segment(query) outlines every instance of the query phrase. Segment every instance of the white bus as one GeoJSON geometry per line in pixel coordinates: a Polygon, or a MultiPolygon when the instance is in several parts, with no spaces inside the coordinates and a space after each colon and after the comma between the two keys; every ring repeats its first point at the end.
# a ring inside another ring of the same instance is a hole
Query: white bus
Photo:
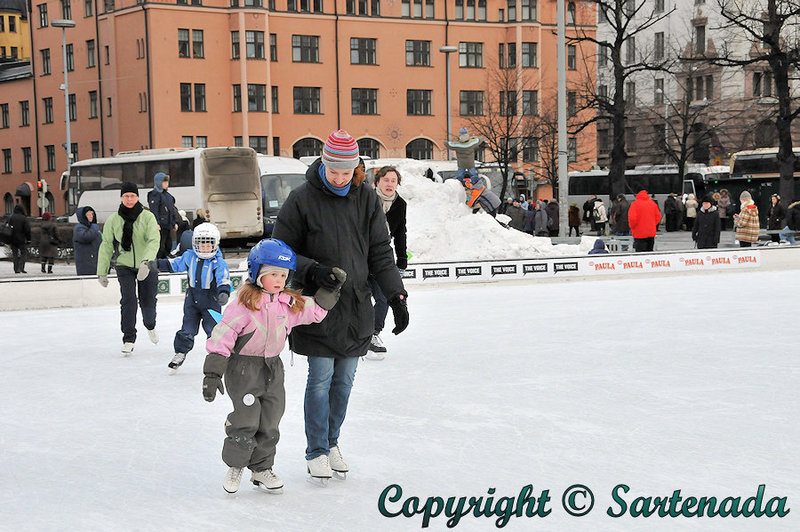
{"type": "Polygon", "coordinates": [[[306,181],[306,173],[308,165],[297,159],[285,157],[258,154],[258,162],[263,198],[264,226],[264,234],[268,236],[272,234],[277,214],[291,191],[306,181]]]}
{"type": "Polygon", "coordinates": [[[78,221],[75,214],[77,207],[90,206],[96,211],[100,224],[120,207],[119,191],[122,181],[131,181],[139,186],[141,203],[147,206],[147,194],[154,186],[154,176],[158,171],[170,175],[169,192],[175,197],[176,207],[184,211],[193,219],[196,209],[202,209],[206,217],[218,227],[223,239],[239,239],[260,238],[263,232],[262,206],[260,176],[256,152],[250,148],[236,147],[218,147],[194,149],[168,148],[122,152],[112,157],[89,159],[73,163],[69,175],[62,173],[61,189],[67,192],[67,213],[71,222],[78,221]]]}

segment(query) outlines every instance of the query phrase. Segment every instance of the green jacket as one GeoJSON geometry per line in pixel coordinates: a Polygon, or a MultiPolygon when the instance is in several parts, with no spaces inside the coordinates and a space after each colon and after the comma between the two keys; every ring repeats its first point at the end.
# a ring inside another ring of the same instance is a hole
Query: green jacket
{"type": "Polygon", "coordinates": [[[121,245],[124,223],[123,219],[117,212],[110,216],[103,227],[103,239],[98,253],[97,276],[107,275],[110,267],[111,260],[116,248],[119,254],[116,261],[117,266],[136,268],[144,261],[155,260],[160,244],[160,236],[159,227],[155,217],[149,210],[143,210],[134,223],[132,245],[130,251],[123,250],[121,245]]]}

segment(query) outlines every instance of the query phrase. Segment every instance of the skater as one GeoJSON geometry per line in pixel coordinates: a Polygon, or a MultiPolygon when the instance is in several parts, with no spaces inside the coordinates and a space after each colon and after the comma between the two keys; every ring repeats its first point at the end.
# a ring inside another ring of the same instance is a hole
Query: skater
{"type": "Polygon", "coordinates": [[[717,248],[720,239],[721,225],[721,220],[717,211],[717,207],[712,205],[714,198],[710,195],[706,195],[702,200],[701,207],[697,213],[696,218],[692,227],[692,238],[695,242],[698,249],[706,249],[717,248]]]}
{"type": "Polygon", "coordinates": [[[630,227],[628,221],[628,213],[630,205],[624,195],[625,194],[619,194],[609,214],[609,218],[613,222],[614,228],[614,234],[617,236],[630,236],[630,227]]]}
{"type": "Polygon", "coordinates": [[[572,202],[570,205],[568,212],[569,236],[571,237],[574,228],[576,238],[577,237],[581,237],[580,228],[581,220],[580,211],[576,203],[572,202]]]}
{"type": "Polygon", "coordinates": [[[338,300],[340,287],[347,277],[341,269],[333,268],[332,289],[319,288],[315,298],[301,296],[299,292],[285,288],[287,280],[297,265],[295,253],[281,240],[265,239],[255,245],[248,256],[248,279],[237,293],[237,298],[227,307],[221,320],[206,343],[208,354],[204,363],[203,396],[206,401],[214,401],[217,391],[224,394],[223,375],[234,408],[225,421],[226,438],[223,445],[222,459],[229,467],[222,487],[230,494],[238,490],[244,468],[250,468],[252,483],[274,493],[282,492],[283,482],[272,470],[279,436],[279,424],[285,409],[284,367],[279,355],[285,345],[287,336],[294,326],[321,322],[338,300]]]}
{"type": "Polygon", "coordinates": [[[597,231],[597,236],[604,236],[608,219],[606,208],[602,200],[596,199],[594,202],[593,213],[593,217],[597,231]]]}
{"type": "Polygon", "coordinates": [[[727,230],[728,220],[732,218],[735,210],[731,200],[727,189],[721,189],[719,193],[719,197],[717,200],[717,206],[721,220],[722,231],[727,230]]]}
{"type": "Polygon", "coordinates": [[[26,217],[24,207],[18,203],[14,208],[13,213],[7,223],[12,227],[12,233],[8,243],[11,248],[14,273],[28,273],[24,270],[28,252],[27,247],[31,240],[31,230],[29,222],[26,217]]]}
{"type": "MultiPolygon", "coordinates": [[[[770,199],[771,203],[768,212],[768,222],[767,229],[770,231],[777,231],[783,229],[785,226],[784,221],[786,217],[786,210],[780,202],[780,195],[776,194],[772,194],[770,199]]],[[[780,242],[780,235],[778,232],[770,234],[771,241],[776,243],[780,242]]]]}
{"type": "Polygon", "coordinates": [[[41,273],[47,273],[52,274],[53,270],[54,260],[58,253],[58,247],[60,243],[55,225],[51,220],[52,216],[50,212],[45,211],[42,215],[42,223],[40,227],[39,244],[39,252],[41,267],[41,273]]]}
{"type": "Polygon", "coordinates": [[[684,205],[685,207],[685,216],[686,230],[692,231],[697,215],[698,203],[694,194],[690,193],[684,205]]]}
{"type": "Polygon", "coordinates": [[[331,478],[333,469],[342,474],[349,471],[338,443],[359,358],[367,352],[374,328],[374,321],[368,277],[373,274],[393,313],[395,326],[392,332],[399,335],[408,325],[409,319],[405,291],[390,245],[386,219],[378,196],[363,184],[364,174],[359,163],[358,144],[345,130],[332,132],[324,145],[321,158],[312,163],[306,174],[306,182],[293,190],[280,210],[273,234],[287,243],[297,254],[297,281],[308,295],[321,286],[331,288],[336,281],[331,276],[332,266],[339,266],[348,273],[339,304],[330,313],[325,323],[297,328],[290,334],[290,346],[293,352],[308,356],[308,376],[304,405],[307,446],[306,451],[307,468],[312,477],[322,479],[331,478]]]}
{"type": "Polygon", "coordinates": [[[636,196],[628,211],[628,221],[632,235],[634,239],[634,248],[636,252],[654,251],[654,241],[657,231],[657,227],[661,219],[661,214],[657,204],[651,199],[646,190],[641,190],[636,196]]]}
{"type": "Polygon", "coordinates": [[[96,222],[96,213],[92,207],[86,206],[77,209],[76,214],[78,221],[73,230],[73,245],[76,271],[76,275],[95,275],[97,270],[97,265],[99,248],[102,241],[102,234],[96,222]]]}
{"type": "MultiPolygon", "coordinates": [[[[407,266],[406,227],[406,203],[396,190],[401,183],[401,176],[398,170],[392,166],[384,166],[375,173],[375,190],[381,202],[381,206],[387,220],[390,237],[393,241],[397,268],[404,271],[407,266]]],[[[374,330],[366,358],[370,360],[383,360],[387,350],[379,336],[384,326],[389,307],[387,301],[374,276],[370,275],[369,280],[374,302],[375,323],[374,330]]]]}
{"type": "Polygon", "coordinates": [[[118,211],[110,216],[104,225],[102,239],[98,254],[97,274],[99,283],[104,287],[108,286],[108,274],[111,263],[112,256],[118,252],[115,265],[121,296],[120,304],[123,339],[122,356],[128,356],[132,354],[136,337],[137,302],[142,311],[142,318],[152,344],[157,344],[159,339],[156,329],[156,298],[158,279],[157,274],[149,269],[148,262],[156,259],[159,243],[159,231],[155,216],[139,202],[138,185],[127,181],[122,183],[120,191],[121,201],[118,211]]]}
{"type": "Polygon", "coordinates": [[[733,215],[735,231],[735,239],[739,241],[740,247],[751,247],[753,243],[757,242],[760,230],[759,215],[757,207],[753,202],[751,194],[747,191],[743,191],[740,195],[740,212],[733,215]]]}
{"type": "Polygon", "coordinates": [[[175,353],[168,366],[172,375],[182,365],[188,353],[194,347],[194,339],[198,332],[201,323],[208,338],[216,325],[216,321],[209,311],[221,312],[221,307],[228,302],[231,289],[229,269],[219,248],[220,234],[216,226],[210,223],[203,223],[195,229],[192,236],[192,249],[186,251],[180,257],[172,259],[159,259],[149,263],[151,270],[166,272],[187,272],[188,282],[184,304],[182,328],[176,333],[173,344],[175,353]]]}
{"type": "Polygon", "coordinates": [[[466,127],[461,127],[456,141],[446,140],[444,143],[447,148],[455,151],[457,163],[457,178],[466,189],[469,184],[476,188],[480,187],[478,176],[475,166],[475,152],[483,142],[482,137],[471,137],[466,127]]]}
{"type": "Polygon", "coordinates": [[[162,172],[157,172],[154,177],[154,188],[148,192],[148,202],[150,210],[156,217],[160,231],[160,241],[157,258],[162,259],[168,257],[174,246],[172,244],[172,231],[177,231],[178,223],[175,207],[175,198],[168,192],[169,182],[169,176],[162,172]]]}

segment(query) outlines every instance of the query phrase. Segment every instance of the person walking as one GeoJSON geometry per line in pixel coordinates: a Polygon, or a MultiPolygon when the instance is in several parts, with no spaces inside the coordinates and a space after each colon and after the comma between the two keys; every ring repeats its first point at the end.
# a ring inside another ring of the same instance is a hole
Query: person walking
{"type": "Polygon", "coordinates": [[[175,208],[175,198],[168,192],[169,182],[169,176],[162,172],[157,172],[154,176],[154,188],[148,192],[148,202],[150,210],[155,216],[160,230],[160,240],[157,258],[162,259],[168,257],[173,248],[172,241],[172,231],[177,231],[178,225],[178,221],[175,208]]]}
{"type": "Polygon", "coordinates": [[[73,246],[76,271],[76,275],[95,275],[97,271],[98,254],[102,239],[102,234],[96,221],[97,217],[93,208],[89,206],[77,208],[76,214],[78,222],[73,229],[73,246]]]}
{"type": "Polygon", "coordinates": [[[560,221],[559,216],[559,205],[555,199],[551,199],[547,204],[545,208],[548,218],[548,231],[550,237],[557,237],[559,233],[559,225],[560,221]]]}
{"type": "Polygon", "coordinates": [[[630,228],[628,220],[628,212],[630,205],[624,194],[619,194],[617,197],[609,215],[609,219],[614,223],[614,231],[616,236],[626,236],[630,235],[630,228]]]}
{"type": "Polygon", "coordinates": [[[728,220],[732,219],[733,215],[733,208],[729,194],[727,189],[721,189],[719,193],[719,199],[717,199],[717,206],[720,218],[721,218],[721,227],[723,231],[728,229],[728,220]]]}
{"type": "Polygon", "coordinates": [[[740,247],[751,247],[753,243],[757,242],[760,229],[759,215],[757,207],[753,202],[751,194],[747,191],[743,191],[740,195],[740,212],[733,216],[734,222],[736,240],[739,241],[740,247]]]}
{"type": "Polygon", "coordinates": [[[153,213],[145,209],[139,201],[138,188],[136,184],[131,182],[123,182],[120,189],[121,201],[118,211],[110,216],[104,225],[102,239],[98,255],[97,272],[98,280],[103,287],[108,287],[108,274],[111,263],[112,255],[118,252],[115,267],[121,295],[120,307],[123,338],[122,356],[132,355],[136,338],[137,302],[141,309],[144,325],[153,344],[158,343],[159,338],[156,329],[156,299],[158,275],[150,270],[148,262],[154,260],[158,252],[160,239],[158,224],[153,213]]]}
{"type": "Polygon", "coordinates": [[[591,231],[596,231],[596,224],[595,224],[593,211],[594,207],[594,203],[597,198],[596,195],[591,195],[584,203],[582,207],[583,209],[583,221],[590,224],[591,231]]]}
{"type": "Polygon", "coordinates": [[[676,198],[674,193],[670,193],[666,199],[664,205],[666,221],[665,222],[665,230],[668,232],[673,232],[679,230],[679,218],[680,210],[678,206],[678,201],[676,198]]]}
{"type": "Polygon", "coordinates": [[[632,235],[634,238],[634,248],[636,252],[654,251],[654,239],[657,231],[657,227],[661,220],[661,214],[656,203],[651,199],[646,190],[641,190],[636,196],[628,211],[628,220],[632,235]]]}
{"type": "Polygon", "coordinates": [[[342,287],[340,300],[322,324],[313,324],[293,330],[289,339],[291,351],[308,357],[308,373],[304,408],[307,445],[305,457],[310,475],[318,479],[330,478],[333,471],[345,474],[349,469],[338,444],[359,358],[366,354],[374,331],[374,318],[368,276],[373,275],[393,312],[395,326],[392,332],[399,335],[409,324],[406,292],[390,245],[386,219],[378,196],[363,184],[364,176],[357,143],[345,130],[331,132],[323,147],[322,155],[307,170],[305,183],[294,189],[280,209],[273,233],[274,238],[282,240],[297,253],[296,281],[306,294],[313,294],[318,287],[332,288],[337,281],[332,275],[334,266],[346,271],[347,280],[342,287]]]}
{"type": "Polygon", "coordinates": [[[800,201],[797,201],[790,204],[787,210],[786,220],[786,224],[784,228],[784,233],[781,234],[781,241],[787,241],[793,246],[796,242],[794,233],[800,231],[800,201]]]}
{"type": "MultiPolygon", "coordinates": [[[[783,229],[785,226],[784,221],[786,217],[786,210],[780,202],[780,195],[776,194],[772,194],[770,199],[771,203],[768,213],[767,226],[768,231],[777,231],[783,229]]],[[[780,242],[780,234],[776,232],[770,234],[771,242],[780,242]]]]}
{"type": "Polygon", "coordinates": [[[593,217],[597,231],[597,236],[601,236],[605,235],[606,224],[608,219],[606,208],[602,200],[598,198],[594,200],[593,217]]]}
{"type": "Polygon", "coordinates": [[[707,195],[703,198],[701,207],[696,214],[696,219],[692,227],[692,238],[698,249],[706,249],[717,248],[720,240],[721,224],[721,219],[717,211],[717,207],[713,205],[713,196],[707,195]]]}
{"type": "Polygon", "coordinates": [[[7,223],[12,227],[12,233],[9,242],[12,254],[12,258],[14,273],[27,273],[25,269],[25,264],[28,254],[27,247],[31,240],[31,228],[23,206],[17,203],[14,208],[13,212],[7,223]]]}
{"type": "Polygon", "coordinates": [[[50,212],[45,211],[42,215],[42,223],[40,227],[39,242],[39,252],[41,267],[41,273],[53,273],[54,260],[58,253],[58,249],[60,242],[55,225],[52,221],[52,216],[50,212]]]}
{"type": "Polygon", "coordinates": [[[692,231],[695,221],[697,214],[698,203],[694,194],[690,193],[687,198],[685,204],[685,212],[686,228],[688,231],[692,231]]]}
{"type": "Polygon", "coordinates": [[[580,211],[576,203],[571,203],[568,212],[568,218],[569,232],[568,236],[572,236],[573,229],[574,229],[576,237],[581,237],[580,228],[581,220],[580,211]]]}

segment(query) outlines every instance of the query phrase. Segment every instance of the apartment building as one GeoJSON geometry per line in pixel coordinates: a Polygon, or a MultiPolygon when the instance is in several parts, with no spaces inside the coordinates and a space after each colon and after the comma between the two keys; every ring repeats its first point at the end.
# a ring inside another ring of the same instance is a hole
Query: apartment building
{"type": "MultiPolygon", "coordinates": [[[[473,117],[490,114],[503,101],[510,113],[537,114],[556,99],[556,0],[262,0],[179,0],[170,3],[129,0],[31,0],[31,74],[27,77],[0,75],[0,105],[8,108],[8,127],[0,130],[5,166],[0,181],[6,212],[42,179],[52,193],[50,209],[63,214],[66,202],[57,184],[66,166],[65,123],[69,116],[73,161],[151,147],[250,146],[262,153],[298,157],[318,154],[330,130],[344,127],[356,137],[364,154],[373,157],[446,158],[444,143],[447,133],[447,58],[451,68],[450,107],[453,135],[473,117]],[[63,91],[62,30],[51,23],[55,19],[74,19],[76,27],[65,29],[69,96],[66,104],[63,91]],[[521,91],[497,91],[492,79],[511,69],[521,91]],[[438,49],[454,45],[459,51],[447,54],[438,49]]],[[[583,167],[595,160],[595,129],[588,128],[570,138],[570,166],[583,167]]],[[[592,4],[568,2],[568,34],[579,30],[594,34],[596,18],[592,4]]],[[[514,170],[539,174],[542,162],[534,142],[524,138],[509,140],[520,147],[514,170]]],[[[586,70],[575,67],[574,57],[594,56],[571,44],[568,84],[588,83],[586,70]]]]}
{"type": "Polygon", "coordinates": [[[29,33],[27,8],[25,0],[0,0],[0,63],[8,61],[25,60],[30,59],[29,33]]]}

